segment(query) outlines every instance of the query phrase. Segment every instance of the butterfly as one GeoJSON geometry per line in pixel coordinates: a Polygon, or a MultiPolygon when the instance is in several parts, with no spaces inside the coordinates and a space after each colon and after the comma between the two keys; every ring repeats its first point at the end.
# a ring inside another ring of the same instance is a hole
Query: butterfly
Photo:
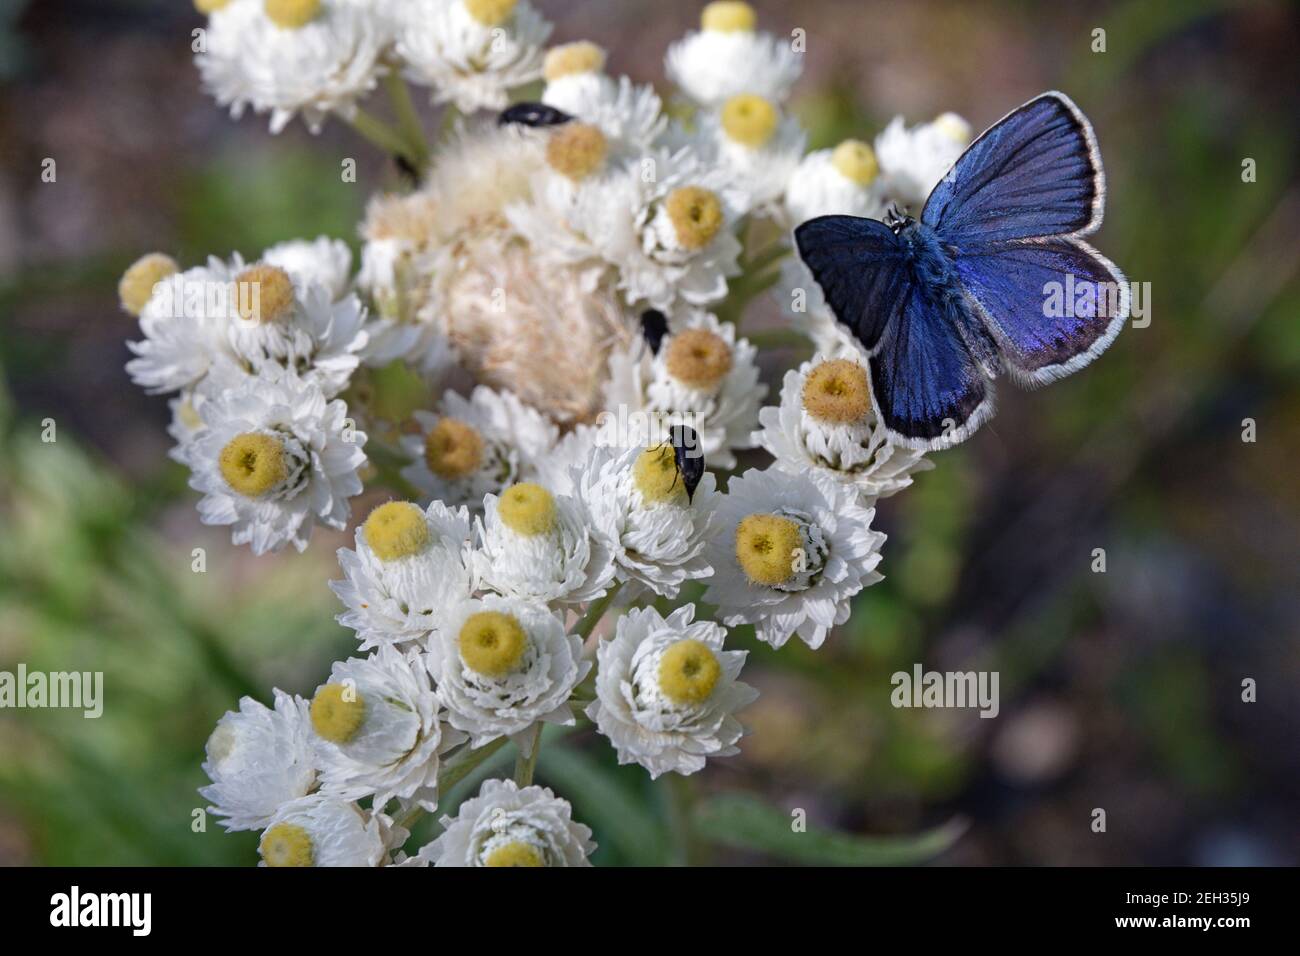
{"type": "Polygon", "coordinates": [[[1101,225],[1105,194],[1104,175],[1095,133],[1080,109],[1064,93],[1045,92],[1010,113],[974,140],[930,194],[917,221],[892,210],[886,221],[839,215],[816,217],[795,228],[796,245],[838,321],[849,329],[867,352],[875,413],[894,441],[916,449],[937,450],[963,441],[993,414],[994,379],[1003,372],[1022,387],[1036,387],[1068,375],[1089,364],[1113,341],[1130,312],[1130,289],[1119,269],[1083,240],[1101,225]]]}

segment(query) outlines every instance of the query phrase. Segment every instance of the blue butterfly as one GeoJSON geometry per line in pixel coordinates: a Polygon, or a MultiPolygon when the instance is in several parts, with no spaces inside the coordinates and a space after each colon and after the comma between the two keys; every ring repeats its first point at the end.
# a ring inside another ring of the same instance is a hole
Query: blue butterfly
{"type": "Polygon", "coordinates": [[[1102,222],[1105,188],[1101,159],[1092,125],[1072,101],[1061,93],[1048,91],[1013,111],[974,140],[928,197],[919,221],[893,213],[885,222],[850,216],[821,216],[795,229],[797,248],[838,320],[852,332],[868,353],[876,415],[896,442],[918,449],[943,449],[968,438],[993,413],[993,379],[1003,371],[1023,387],[1037,387],[1089,365],[1114,339],[1130,313],[1129,288],[1120,270],[1083,240],[1102,222]]]}

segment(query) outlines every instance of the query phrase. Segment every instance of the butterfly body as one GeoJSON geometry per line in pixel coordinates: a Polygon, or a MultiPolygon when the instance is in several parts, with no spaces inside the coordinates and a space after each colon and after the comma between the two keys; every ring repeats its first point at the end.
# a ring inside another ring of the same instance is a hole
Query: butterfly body
{"type": "Polygon", "coordinates": [[[822,216],[796,228],[796,245],[837,319],[851,331],[869,358],[875,413],[895,441],[916,448],[936,450],[966,439],[993,413],[993,379],[1005,372],[1017,383],[1032,387],[1063,377],[1089,363],[1113,340],[1128,313],[1128,290],[1121,272],[1082,239],[1100,225],[1105,183],[1092,127],[1064,94],[1046,93],[1014,111],[975,140],[930,195],[918,220],[892,213],[886,222],[847,216],[822,216]],[[1050,312],[1052,286],[1082,287],[1096,307],[1065,316],[1050,312]]]}

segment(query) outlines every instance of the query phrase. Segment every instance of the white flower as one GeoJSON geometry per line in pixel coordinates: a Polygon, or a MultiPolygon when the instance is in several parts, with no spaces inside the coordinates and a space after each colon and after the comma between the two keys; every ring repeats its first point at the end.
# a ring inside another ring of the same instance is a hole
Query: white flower
{"type": "Polygon", "coordinates": [[[526,756],[532,751],[532,727],[540,720],[570,726],[575,720],[567,701],[572,691],[586,676],[593,665],[582,659],[582,640],[568,633],[562,620],[544,606],[488,594],[481,600],[465,601],[447,611],[443,626],[429,644],[428,663],[439,696],[448,709],[448,723],[471,736],[470,744],[477,748],[504,734],[512,737],[526,756]]]}
{"type": "Polygon", "coordinates": [[[588,706],[587,714],[617,749],[619,764],[638,763],[655,778],[671,770],[686,776],[704,768],[708,756],[728,756],[739,752],[735,744],[744,731],[733,713],[758,697],[755,690],[737,679],[748,652],[722,650],[727,631],[713,622],[693,622],[694,604],[677,608],[666,620],[654,608],[632,609],[619,618],[615,637],[598,647],[597,699],[588,706]]]}
{"type": "Polygon", "coordinates": [[[339,623],[356,630],[362,651],[383,644],[402,644],[421,640],[438,627],[447,607],[471,595],[471,579],[465,561],[471,530],[469,515],[464,508],[452,509],[436,500],[424,510],[409,502],[390,502],[376,507],[356,531],[355,550],[340,549],[338,555],[345,579],[330,582],[330,587],[349,610],[338,616],[339,623]]]}
{"type": "Polygon", "coordinates": [[[393,37],[387,2],[365,3],[354,0],[299,0],[295,3],[258,0],[234,0],[212,12],[206,30],[205,49],[195,56],[206,89],[237,119],[250,104],[257,113],[271,112],[270,131],[278,134],[298,112],[311,130],[318,133],[329,112],[352,117],[358,99],[373,89],[385,68],[381,60],[393,37]]]}
{"type": "Polygon", "coordinates": [[[611,415],[642,418],[648,429],[638,443],[645,445],[666,439],[669,425],[686,424],[696,429],[708,466],[729,469],[735,466],[734,449],[754,448],[753,431],[767,387],[759,382],[755,347],[744,338],[737,340],[733,324],[720,322],[710,313],[691,311],[673,323],[655,355],[641,341],[611,355],[609,381],[606,387],[606,409],[611,415]]]}
{"type": "Polygon", "coordinates": [[[652,147],[663,133],[668,119],[663,113],[662,100],[650,85],[636,85],[626,75],[614,79],[595,69],[556,74],[550,67],[554,55],[565,49],[559,47],[547,54],[547,84],[541,101],[600,129],[616,152],[640,151],[652,147]]]}
{"type": "Polygon", "coordinates": [[[832,358],[821,354],[785,374],[779,407],[766,407],[760,411],[761,430],[755,438],[776,458],[776,467],[793,474],[812,472],[855,489],[865,502],[892,495],[911,484],[913,473],[934,467],[921,452],[891,443],[872,406],[868,369],[857,350],[832,358]]]}
{"type": "Polygon", "coordinates": [[[691,99],[701,106],[719,106],[729,97],[744,93],[753,93],[777,102],[784,101],[802,71],[801,56],[793,50],[790,38],[755,32],[753,11],[744,3],[711,3],[702,14],[702,31],[691,32],[668,48],[665,64],[666,75],[691,99]]]}
{"type": "Polygon", "coordinates": [[[305,285],[316,284],[324,286],[330,294],[331,300],[336,302],[347,295],[351,282],[351,251],[345,242],[321,236],[314,240],[293,240],[277,244],[264,252],[262,258],[264,263],[282,268],[292,277],[305,285]]]}
{"type": "Polygon", "coordinates": [[[404,653],[387,644],[367,658],[334,663],[329,681],[318,688],[309,707],[322,791],[351,800],[374,795],[374,808],[381,809],[394,797],[417,804],[431,811],[436,809],[438,794],[437,779],[441,753],[464,741],[464,734],[443,730],[441,705],[430,681],[424,654],[416,648],[404,653]]]}
{"type": "Polygon", "coordinates": [[[319,386],[328,398],[345,390],[367,344],[364,309],[356,295],[348,294],[335,302],[331,288],[313,280],[312,271],[291,272],[266,261],[234,272],[229,297],[231,308],[226,325],[229,345],[246,366],[259,375],[270,365],[288,369],[319,386]]]}
{"type": "Polygon", "coordinates": [[[705,473],[690,497],[676,466],[674,448],[668,443],[646,448],[615,449],[602,448],[590,465],[580,471],[581,493],[593,524],[603,538],[611,543],[619,580],[634,581],[662,596],[676,597],[684,581],[706,578],[713,572],[703,554],[717,493],[713,475],[705,473]]]}
{"type": "Polygon", "coordinates": [[[397,52],[406,65],[407,76],[416,82],[433,87],[435,102],[450,102],[465,113],[480,109],[500,110],[507,105],[510,90],[540,78],[542,67],[542,48],[552,28],[527,0],[406,0],[400,6],[397,52]]]}
{"type": "Polygon", "coordinates": [[[228,340],[229,318],[229,288],[233,275],[226,263],[214,257],[206,264],[172,275],[156,285],[139,316],[140,327],[145,337],[141,342],[127,342],[136,357],[127,362],[126,369],[134,383],[155,394],[195,388],[212,372],[221,380],[218,387],[230,386],[239,376],[238,357],[228,340]]]}
{"type": "Polygon", "coordinates": [[[208,399],[198,410],[204,424],[189,453],[192,466],[191,486],[205,494],[198,507],[204,524],[233,525],[232,541],[236,544],[251,543],[255,555],[292,543],[300,551],[305,550],[316,519],[335,529],[345,528],[350,512],[348,499],[363,490],[356,469],[365,462],[365,433],[350,430],[346,406],[340,399],[328,403],[320,388],[287,372],[275,377],[267,375],[208,399]]]}
{"type": "Polygon", "coordinates": [[[497,392],[485,386],[475,386],[468,399],[450,390],[444,394],[438,413],[413,412],[421,433],[402,437],[402,448],[413,460],[401,474],[427,496],[454,505],[467,504],[473,512],[482,512],[484,494],[497,493],[512,484],[534,478],[538,464],[552,449],[559,435],[555,425],[509,392],[497,392]]]}
{"type": "Polygon", "coordinates": [[[885,211],[877,191],[871,187],[879,172],[874,152],[869,145],[855,140],[846,140],[834,149],[816,150],[805,156],[790,176],[785,191],[786,224],[792,227],[822,215],[848,215],[866,218],[881,218],[885,211]]]}
{"type": "Polygon", "coordinates": [[[795,117],[782,116],[776,104],[752,93],[742,93],[726,100],[718,110],[705,112],[699,118],[694,140],[728,175],[733,184],[747,195],[746,208],[772,214],[799,164],[805,148],[805,134],[795,117]]]}
{"type": "Polygon", "coordinates": [[[546,603],[579,604],[602,596],[614,579],[614,564],[608,543],[596,534],[581,500],[567,495],[554,495],[537,483],[520,483],[507,488],[500,497],[491,493],[484,497],[485,515],[474,520],[478,548],[470,556],[476,587],[510,597],[546,603]]]}
{"type": "Polygon", "coordinates": [[[814,649],[821,645],[832,627],[846,622],[850,612],[849,599],[864,587],[883,579],[876,570],[885,536],[870,529],[875,509],[862,507],[853,488],[801,474],[752,469],[730,481],[727,492],[715,513],[714,533],[706,554],[716,571],[702,600],[715,606],[727,626],[752,623],[760,640],[779,648],[795,633],[814,649]]]}
{"type": "Polygon", "coordinates": [[[607,177],[579,195],[575,215],[580,231],[619,272],[619,285],[629,304],[643,303],[668,312],[678,300],[699,306],[725,297],[728,277],[740,273],[737,259],[742,247],[733,232],[749,198],[733,181],[726,170],[710,164],[696,151],[688,148],[672,153],[660,150],[648,155],[641,161],[656,172],[651,178],[640,165],[634,164],[618,175],[607,177]]]}
{"type": "Polygon", "coordinates": [[[556,494],[573,495],[578,486],[574,479],[587,469],[595,466],[597,457],[600,453],[601,429],[590,425],[580,424],[561,437],[550,453],[543,457],[537,464],[537,481],[556,494]]]}
{"type": "Polygon", "coordinates": [[[184,465],[190,466],[189,453],[192,442],[203,427],[203,422],[196,409],[206,400],[201,393],[190,391],[169,400],[168,405],[173,418],[168,427],[168,434],[178,443],[167,452],[170,458],[184,465]]]}
{"type": "Polygon", "coordinates": [[[204,771],[213,782],[198,792],[214,805],[207,809],[221,817],[227,831],[262,829],[282,805],[308,794],[316,785],[316,767],[311,743],[306,701],[275,689],[273,710],[247,696],[241,699],[238,711],[226,712],[207,741],[204,771]]]}
{"type": "Polygon", "coordinates": [[[478,796],[462,802],[455,818],[444,816],[441,820],[445,832],[420,851],[420,856],[440,867],[589,866],[588,856],[595,848],[589,828],[571,821],[571,805],[542,786],[531,786],[520,789],[513,781],[488,779],[484,782],[478,796]]]}
{"type": "Polygon", "coordinates": [[[879,162],[880,176],[875,186],[884,208],[893,203],[909,208],[914,216],[918,216],[928,196],[968,145],[971,129],[964,119],[952,113],[945,113],[932,122],[906,128],[902,117],[895,117],[875,139],[875,152],[879,162]]]}
{"type": "Polygon", "coordinates": [[[374,867],[382,864],[389,850],[389,819],[383,815],[368,813],[352,803],[328,794],[318,793],[285,804],[276,813],[263,833],[259,844],[260,866],[281,867],[374,867]]]}

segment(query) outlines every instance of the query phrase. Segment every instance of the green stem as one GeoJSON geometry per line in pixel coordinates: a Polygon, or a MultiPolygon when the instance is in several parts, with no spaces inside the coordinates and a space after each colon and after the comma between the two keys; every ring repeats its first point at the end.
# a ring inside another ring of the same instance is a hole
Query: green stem
{"type": "MultiPolygon", "coordinates": [[[[476,749],[462,749],[444,765],[438,777],[439,794],[445,794],[477,767],[504,746],[510,738],[502,736],[476,749]]],[[[394,821],[396,825],[408,829],[427,812],[418,805],[414,805],[394,821]]]]}
{"type": "Polygon", "coordinates": [[[695,803],[695,791],[692,779],[672,772],[667,778],[669,827],[672,840],[674,864],[680,866],[690,866],[698,862],[698,844],[692,823],[695,803]]]}
{"type": "Polygon", "coordinates": [[[586,614],[579,623],[574,633],[585,641],[590,635],[605,613],[622,587],[623,582],[617,582],[605,595],[590,606],[586,614]]]}
{"type": "Polygon", "coordinates": [[[538,759],[541,742],[542,722],[538,721],[532,731],[529,752],[526,757],[521,747],[516,760],[514,775],[514,780],[519,788],[529,787],[532,783],[538,759]]]}
{"type": "Polygon", "coordinates": [[[400,133],[386,123],[370,114],[358,106],[349,121],[353,128],[364,138],[387,153],[402,157],[414,165],[418,163],[418,157],[412,154],[413,148],[400,133]]]}
{"type": "Polygon", "coordinates": [[[404,135],[415,155],[417,168],[422,176],[429,163],[430,154],[422,123],[413,101],[407,84],[399,72],[394,69],[385,75],[384,82],[396,114],[400,131],[404,135]]]}
{"type": "Polygon", "coordinates": [[[742,258],[740,265],[745,272],[746,276],[759,274],[769,266],[780,261],[792,251],[790,247],[782,238],[772,242],[752,256],[742,258]]]}

